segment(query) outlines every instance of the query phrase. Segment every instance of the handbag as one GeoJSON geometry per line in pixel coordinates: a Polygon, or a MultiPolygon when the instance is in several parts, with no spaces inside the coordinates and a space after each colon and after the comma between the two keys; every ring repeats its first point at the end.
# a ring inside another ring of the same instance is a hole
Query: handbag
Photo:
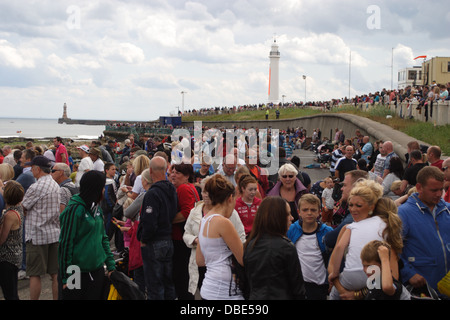
{"type": "Polygon", "coordinates": [[[341,199],[342,195],[342,190],[343,183],[341,182],[335,182],[333,189],[332,196],[332,197],[334,201],[339,201],[341,199]]]}
{"type": "Polygon", "coordinates": [[[237,295],[241,293],[245,300],[248,300],[249,296],[249,291],[247,278],[245,272],[244,266],[240,265],[236,258],[231,254],[231,273],[232,275],[230,283],[229,294],[230,296],[237,295]],[[232,284],[233,280],[235,284],[234,291],[232,284]]]}
{"type": "Polygon", "coordinates": [[[438,282],[437,287],[439,292],[449,297],[450,297],[450,272],[449,272],[438,282]]]}
{"type": "Polygon", "coordinates": [[[407,285],[406,288],[410,293],[411,295],[411,300],[440,300],[439,296],[438,295],[434,289],[430,287],[428,283],[425,283],[427,284],[419,288],[416,288],[411,285],[407,285]]]}
{"type": "Polygon", "coordinates": [[[123,205],[118,203],[116,203],[113,208],[112,213],[112,217],[117,219],[118,220],[122,220],[123,216],[124,216],[123,205]]]}

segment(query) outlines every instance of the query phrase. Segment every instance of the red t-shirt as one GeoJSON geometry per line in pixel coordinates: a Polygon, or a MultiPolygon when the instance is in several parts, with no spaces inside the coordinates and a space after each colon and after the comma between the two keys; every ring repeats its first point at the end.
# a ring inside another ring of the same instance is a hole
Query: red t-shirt
{"type": "Polygon", "coordinates": [[[442,165],[444,161],[445,160],[440,159],[442,160],[439,160],[431,164],[431,166],[433,166],[437,167],[442,170],[442,165]]]}
{"type": "Polygon", "coordinates": [[[70,165],[69,163],[67,150],[63,144],[61,143],[57,148],[55,154],[55,162],[63,162],[62,159],[62,154],[65,154],[66,161],[64,162],[68,165],[70,165]]]}
{"type": "Polygon", "coordinates": [[[262,200],[256,197],[253,200],[252,206],[248,206],[242,199],[242,197],[239,197],[236,201],[235,209],[239,215],[244,226],[244,229],[247,236],[250,232],[252,228],[254,220],[255,217],[259,206],[261,204],[262,200]]]}
{"type": "Polygon", "coordinates": [[[445,201],[449,203],[450,203],[450,186],[444,195],[444,199],[443,197],[444,201],[445,201]]]}
{"type": "MultiPolygon", "coordinates": [[[[187,219],[191,211],[194,207],[196,202],[199,201],[199,196],[197,191],[194,185],[190,183],[180,185],[177,189],[178,207],[178,211],[187,219]]],[[[184,223],[173,224],[172,233],[172,240],[182,240],[183,235],[184,231],[184,223]]]]}

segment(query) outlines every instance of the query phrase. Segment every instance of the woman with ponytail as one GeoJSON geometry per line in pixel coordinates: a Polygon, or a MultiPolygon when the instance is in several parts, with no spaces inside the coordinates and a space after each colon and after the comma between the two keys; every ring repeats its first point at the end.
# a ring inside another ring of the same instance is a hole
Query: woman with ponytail
{"type": "Polygon", "coordinates": [[[363,298],[366,291],[367,276],[364,272],[360,256],[362,248],[369,242],[375,240],[386,241],[396,253],[391,255],[391,265],[395,266],[393,272],[394,277],[398,278],[398,255],[402,248],[401,231],[401,222],[396,214],[396,210],[392,206],[388,200],[382,199],[383,189],[379,183],[371,180],[361,180],[356,183],[349,196],[349,210],[352,215],[354,222],[342,228],[338,238],[337,244],[331,256],[328,268],[329,276],[329,280],[333,287],[330,293],[330,299],[334,300],[345,299],[358,299],[363,298]],[[339,272],[344,253],[347,250],[344,269],[339,272]]]}

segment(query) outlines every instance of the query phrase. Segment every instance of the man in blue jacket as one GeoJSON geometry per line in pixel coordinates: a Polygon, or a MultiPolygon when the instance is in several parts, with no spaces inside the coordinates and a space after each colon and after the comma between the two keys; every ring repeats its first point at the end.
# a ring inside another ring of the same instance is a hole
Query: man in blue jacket
{"type": "Polygon", "coordinates": [[[412,194],[404,204],[400,206],[398,212],[403,224],[404,247],[401,256],[404,267],[400,269],[402,282],[411,284],[415,288],[423,287],[427,282],[431,287],[437,291],[437,283],[450,271],[450,204],[441,199],[444,185],[444,173],[436,167],[429,166],[421,169],[417,175],[417,182],[416,187],[418,192],[412,194]]]}

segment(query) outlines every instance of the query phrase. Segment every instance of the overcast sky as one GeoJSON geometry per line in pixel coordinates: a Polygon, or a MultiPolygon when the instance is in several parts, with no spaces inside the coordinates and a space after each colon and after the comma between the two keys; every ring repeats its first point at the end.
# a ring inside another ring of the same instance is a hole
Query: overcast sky
{"type": "Polygon", "coordinates": [[[209,0],[189,1],[175,0],[45,1],[0,1],[0,77],[1,117],[32,117],[55,118],[61,117],[64,103],[68,104],[68,116],[75,119],[154,120],[177,112],[181,105],[184,90],[184,110],[203,108],[266,103],[268,98],[269,52],[275,35],[281,53],[280,66],[280,96],[285,95],[284,101],[300,101],[307,100],[319,101],[345,97],[368,93],[391,88],[391,63],[393,51],[394,89],[397,85],[397,69],[421,64],[422,59],[414,60],[418,55],[437,56],[450,56],[450,12],[448,1],[397,0],[393,1],[303,0],[209,0]],[[351,51],[351,78],[349,75],[351,51]]]}

